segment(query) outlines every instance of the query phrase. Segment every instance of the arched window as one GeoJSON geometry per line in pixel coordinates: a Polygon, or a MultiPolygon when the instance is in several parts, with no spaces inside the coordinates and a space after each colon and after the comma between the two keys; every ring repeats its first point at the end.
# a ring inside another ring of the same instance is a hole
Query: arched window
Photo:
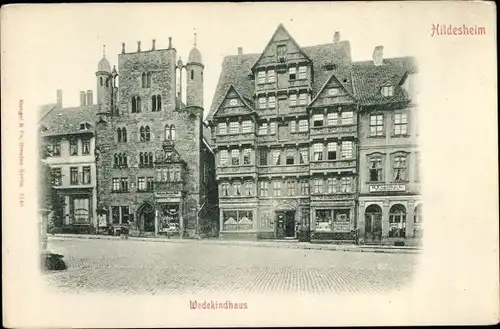
{"type": "Polygon", "coordinates": [[[136,98],[136,105],[137,113],[140,113],[141,111],[141,99],[138,95],[136,98]]]}
{"type": "Polygon", "coordinates": [[[117,131],[117,140],[118,142],[122,142],[122,132],[120,128],[118,128],[117,131]]]}
{"type": "Polygon", "coordinates": [[[374,155],[370,157],[369,168],[369,176],[370,181],[374,182],[377,181],[382,181],[382,173],[383,169],[382,160],[382,156],[378,155],[374,155]]]}
{"type": "Polygon", "coordinates": [[[165,138],[164,138],[165,140],[170,139],[170,128],[168,124],[166,126],[165,124],[164,132],[165,138]]]}
{"type": "Polygon", "coordinates": [[[153,167],[153,153],[151,152],[149,152],[148,159],[148,163],[150,167],[153,167]]]}
{"type": "Polygon", "coordinates": [[[109,85],[109,78],[106,78],[106,87],[110,86],[109,85]]]}
{"type": "Polygon", "coordinates": [[[195,79],[194,78],[194,71],[195,70],[191,69],[191,80],[195,79]]]}
{"type": "Polygon", "coordinates": [[[151,87],[151,74],[149,71],[147,74],[147,87],[151,87]]]}
{"type": "Polygon", "coordinates": [[[150,130],[149,126],[146,126],[145,129],[145,139],[146,141],[150,141],[150,130]]]}
{"type": "Polygon", "coordinates": [[[157,111],[161,111],[161,105],[162,107],[161,102],[161,97],[159,94],[156,99],[157,103],[157,111]]]}
{"type": "Polygon", "coordinates": [[[126,128],[122,128],[122,134],[121,132],[122,142],[127,142],[127,133],[126,128]]]}
{"type": "Polygon", "coordinates": [[[373,241],[381,239],[382,231],[382,211],[381,207],[375,204],[373,204],[366,208],[365,215],[365,238],[373,241]]]}
{"type": "Polygon", "coordinates": [[[114,154],[114,164],[113,162],[114,167],[117,167],[118,165],[118,155],[116,154],[114,154]]]}
{"type": "Polygon", "coordinates": [[[175,127],[173,124],[170,128],[170,138],[168,139],[172,140],[175,140],[176,132],[175,127]]]}
{"type": "Polygon", "coordinates": [[[101,76],[100,79],[100,86],[103,86],[103,80],[101,76]]]}
{"type": "Polygon", "coordinates": [[[128,167],[128,159],[126,154],[124,153],[122,154],[123,160],[123,165],[124,167],[128,167]]]}
{"type": "Polygon", "coordinates": [[[152,98],[152,112],[156,112],[157,110],[157,102],[156,95],[153,95],[152,98]]]}
{"type": "Polygon", "coordinates": [[[414,210],[414,224],[413,228],[414,232],[413,233],[414,237],[419,238],[421,238],[423,234],[423,229],[422,224],[423,220],[422,209],[421,205],[417,205],[414,210]]]}
{"type": "Polygon", "coordinates": [[[140,141],[145,141],[145,129],[142,125],[140,128],[140,141]]]}
{"type": "Polygon", "coordinates": [[[140,152],[139,155],[139,166],[142,167],[144,166],[144,157],[142,152],[140,152]]]}
{"type": "Polygon", "coordinates": [[[147,84],[147,80],[146,73],[143,72],[142,75],[142,88],[146,88],[147,84]]]}
{"type": "Polygon", "coordinates": [[[120,167],[123,167],[124,163],[124,156],[121,152],[118,156],[118,162],[120,167]]]}
{"type": "Polygon", "coordinates": [[[132,108],[131,112],[133,113],[137,113],[137,108],[136,97],[134,97],[136,96],[132,97],[132,108]]]}
{"type": "Polygon", "coordinates": [[[405,237],[406,219],[406,209],[402,204],[397,204],[392,206],[389,213],[389,237],[405,237]]]}

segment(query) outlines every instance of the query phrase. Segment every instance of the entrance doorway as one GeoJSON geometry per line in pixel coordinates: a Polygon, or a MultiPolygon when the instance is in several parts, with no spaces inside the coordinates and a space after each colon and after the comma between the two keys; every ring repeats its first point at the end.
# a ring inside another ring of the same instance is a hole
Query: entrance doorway
{"type": "Polygon", "coordinates": [[[152,205],[148,203],[145,203],[140,209],[138,213],[138,217],[140,221],[140,223],[142,223],[144,233],[145,232],[155,232],[155,213],[154,209],[152,205]]]}
{"type": "Polygon", "coordinates": [[[366,209],[365,214],[365,235],[366,241],[380,242],[382,234],[382,210],[379,205],[372,204],[366,209]]]}
{"type": "Polygon", "coordinates": [[[295,238],[295,211],[280,211],[276,213],[276,238],[295,238]]]}

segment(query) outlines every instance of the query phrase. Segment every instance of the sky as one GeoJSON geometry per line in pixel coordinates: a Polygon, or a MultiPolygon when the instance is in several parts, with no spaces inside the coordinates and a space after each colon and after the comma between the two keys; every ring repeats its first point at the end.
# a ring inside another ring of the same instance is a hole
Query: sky
{"type": "Polygon", "coordinates": [[[186,62],[193,43],[195,29],[197,33],[197,43],[203,57],[205,84],[204,94],[205,116],[212,101],[224,56],[237,54],[237,47],[243,47],[243,53],[261,53],[281,22],[302,47],[332,42],[335,31],[340,31],[341,40],[350,40],[353,60],[371,59],[373,48],[378,45],[384,45],[384,56],[390,57],[412,55],[407,39],[395,26],[399,26],[405,15],[389,15],[378,5],[374,5],[368,10],[359,11],[356,7],[336,4],[270,3],[266,4],[242,3],[237,4],[164,4],[144,5],[130,4],[121,6],[113,5],[45,5],[31,8],[30,13],[38,24],[24,26],[30,42],[24,45],[24,50],[30,53],[33,77],[32,86],[36,93],[36,102],[42,104],[55,102],[57,88],[63,89],[63,107],[79,106],[79,94],[80,90],[96,89],[95,72],[103,51],[103,45],[106,45],[106,56],[112,65],[117,63],[122,41],[126,43],[127,51],[136,51],[139,39],[142,49],[150,49],[152,39],[156,39],[156,48],[167,48],[169,35],[180,57],[186,62]]]}

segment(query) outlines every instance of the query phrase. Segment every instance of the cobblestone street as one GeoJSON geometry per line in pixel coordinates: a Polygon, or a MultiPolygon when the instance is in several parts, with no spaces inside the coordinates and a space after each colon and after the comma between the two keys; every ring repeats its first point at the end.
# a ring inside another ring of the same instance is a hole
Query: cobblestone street
{"type": "Polygon", "coordinates": [[[366,293],[380,293],[398,290],[411,283],[413,274],[418,262],[418,254],[363,253],[351,252],[233,246],[205,245],[185,243],[160,243],[145,241],[117,240],[92,240],[51,238],[49,242],[48,250],[63,254],[69,270],[45,274],[50,286],[66,292],[106,292],[132,294],[140,294],[216,292],[303,292],[324,294],[361,292],[366,293]]]}

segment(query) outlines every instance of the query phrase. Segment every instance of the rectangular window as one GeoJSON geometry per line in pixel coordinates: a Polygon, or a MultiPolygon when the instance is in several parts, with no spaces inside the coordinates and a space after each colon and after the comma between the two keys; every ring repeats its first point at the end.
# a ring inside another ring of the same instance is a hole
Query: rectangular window
{"type": "Polygon", "coordinates": [[[309,195],[309,181],[307,180],[302,180],[300,183],[300,194],[303,195],[309,195]]]}
{"type": "Polygon", "coordinates": [[[299,70],[298,79],[306,79],[307,77],[307,68],[306,66],[303,66],[299,67],[299,70]]]}
{"type": "Polygon", "coordinates": [[[272,165],[280,165],[280,152],[279,150],[276,150],[272,151],[272,165]]]}
{"type": "Polygon", "coordinates": [[[330,160],[336,160],[337,158],[337,143],[335,142],[329,142],[327,146],[327,159],[330,160]]]}
{"type": "Polygon", "coordinates": [[[388,97],[393,96],[394,89],[393,86],[386,86],[382,87],[382,88],[381,92],[383,96],[388,97]]]}
{"type": "Polygon", "coordinates": [[[237,165],[235,166],[239,165],[239,157],[240,153],[238,149],[233,149],[231,152],[231,163],[233,166],[237,165]]]}
{"type": "Polygon", "coordinates": [[[112,181],[112,191],[119,191],[120,189],[120,179],[118,178],[113,178],[112,181]]]}
{"type": "Polygon", "coordinates": [[[258,83],[261,84],[265,83],[266,81],[266,72],[264,71],[259,71],[258,74],[258,83]]]}
{"type": "Polygon", "coordinates": [[[324,190],[324,184],[323,179],[317,178],[315,178],[313,182],[314,182],[314,193],[317,194],[322,194],[324,190]]]}
{"type": "Polygon", "coordinates": [[[259,164],[262,166],[267,166],[268,164],[268,151],[266,150],[260,150],[259,153],[259,164]]]}
{"type": "Polygon", "coordinates": [[[51,176],[52,174],[51,180],[52,178],[52,184],[55,186],[61,186],[62,184],[62,175],[61,168],[52,168],[51,171],[51,176]]]}
{"type": "Polygon", "coordinates": [[[329,112],[327,115],[327,125],[329,126],[333,126],[338,125],[338,113],[336,112],[329,112]]]}
{"type": "Polygon", "coordinates": [[[218,126],[219,134],[223,135],[226,134],[227,134],[227,124],[225,123],[219,123],[218,126]]]}
{"type": "Polygon", "coordinates": [[[252,182],[247,181],[245,184],[245,195],[248,196],[252,196],[253,185],[252,182]]]}
{"type": "Polygon", "coordinates": [[[228,151],[226,150],[221,150],[220,152],[219,159],[219,163],[222,167],[223,166],[227,165],[228,155],[228,151]]]}
{"type": "Polygon", "coordinates": [[[251,121],[249,120],[244,120],[246,121],[242,121],[242,133],[247,133],[251,132],[251,121]]]}
{"type": "Polygon", "coordinates": [[[290,106],[294,106],[297,105],[297,94],[291,94],[289,97],[289,104],[290,106]]]}
{"type": "Polygon", "coordinates": [[[112,206],[111,209],[112,214],[112,218],[113,224],[119,224],[120,222],[120,208],[117,206],[112,206]]]}
{"type": "Polygon", "coordinates": [[[81,169],[83,170],[82,181],[83,179],[83,184],[90,184],[91,182],[91,167],[89,166],[85,166],[81,169]]]}
{"type": "Polygon", "coordinates": [[[87,155],[90,154],[90,139],[86,138],[87,139],[82,139],[82,153],[83,155],[87,155]]]}
{"type": "Polygon", "coordinates": [[[265,109],[266,107],[266,103],[267,101],[265,97],[260,97],[259,100],[259,108],[261,109],[265,109]]]}
{"type": "Polygon", "coordinates": [[[243,152],[243,164],[246,165],[250,165],[251,163],[251,150],[249,149],[244,149],[243,152]]]}
{"type": "Polygon", "coordinates": [[[147,177],[147,184],[146,189],[149,191],[153,191],[154,189],[154,177],[147,177]]]}
{"type": "Polygon", "coordinates": [[[307,132],[309,130],[308,125],[308,120],[300,120],[299,123],[299,132],[307,132]]]}
{"type": "Polygon", "coordinates": [[[70,139],[70,155],[78,155],[78,140],[76,139],[70,139]]]}
{"type": "Polygon", "coordinates": [[[230,133],[233,134],[238,134],[239,132],[239,122],[233,121],[234,122],[230,122],[230,133]]]}
{"type": "Polygon", "coordinates": [[[229,194],[229,184],[227,183],[222,183],[221,186],[221,195],[224,196],[228,196],[229,194]]]}
{"type": "Polygon", "coordinates": [[[336,183],[336,179],[332,177],[328,177],[330,178],[327,178],[327,193],[330,194],[334,194],[336,191],[335,187],[336,183]]]}
{"type": "Polygon", "coordinates": [[[301,149],[299,152],[299,163],[302,164],[307,164],[309,156],[308,157],[309,152],[308,149],[301,149]]]}
{"type": "Polygon", "coordinates": [[[267,133],[268,128],[268,124],[265,122],[266,123],[262,123],[259,128],[259,135],[266,135],[267,133]]]}
{"type": "Polygon", "coordinates": [[[278,46],[277,47],[277,60],[278,62],[282,62],[286,61],[286,53],[287,55],[286,45],[280,45],[278,46]]]}
{"type": "Polygon", "coordinates": [[[265,197],[269,196],[268,195],[268,182],[266,181],[261,181],[260,184],[260,196],[265,197]]]}
{"type": "Polygon", "coordinates": [[[342,148],[341,153],[342,159],[352,159],[353,157],[353,142],[351,141],[342,141],[342,148]]]}
{"type": "Polygon", "coordinates": [[[371,115],[370,118],[370,136],[382,136],[383,134],[383,115],[371,115]]]}
{"type": "Polygon", "coordinates": [[[237,196],[241,196],[242,195],[241,190],[241,182],[237,181],[233,183],[233,195],[237,196]]]}
{"type": "Polygon", "coordinates": [[[289,70],[289,79],[291,80],[295,80],[296,78],[296,67],[290,67],[289,70]]]}
{"type": "Polygon", "coordinates": [[[398,136],[399,135],[406,135],[407,133],[407,117],[406,113],[400,113],[394,115],[394,135],[398,136]]]}
{"type": "Polygon", "coordinates": [[[407,179],[407,171],[406,160],[406,156],[396,156],[394,159],[394,163],[393,167],[394,171],[394,181],[406,181],[407,179]]]}
{"type": "Polygon", "coordinates": [[[295,196],[296,185],[295,182],[296,181],[290,180],[288,181],[287,182],[287,188],[288,196],[295,196]]]}
{"type": "Polygon", "coordinates": [[[370,181],[374,182],[381,181],[382,181],[382,158],[379,156],[373,156],[370,160],[370,181]]]}
{"type": "Polygon", "coordinates": [[[323,126],[323,124],[324,116],[321,114],[314,114],[313,117],[313,126],[315,127],[319,127],[323,126]]]}
{"type": "Polygon", "coordinates": [[[317,231],[331,231],[332,229],[332,210],[328,209],[323,209],[319,210],[319,208],[316,212],[315,216],[316,228],[317,231]]]}
{"type": "Polygon", "coordinates": [[[270,125],[270,134],[276,134],[276,127],[277,123],[275,122],[271,122],[270,125]]]}
{"type": "Polygon", "coordinates": [[[289,165],[294,165],[295,159],[295,153],[292,151],[288,151],[286,154],[286,164],[289,165]]]}
{"type": "Polygon", "coordinates": [[[138,190],[140,191],[144,191],[146,188],[146,184],[145,177],[138,177],[138,190]]]}
{"type": "Polygon", "coordinates": [[[60,141],[59,141],[52,143],[52,156],[60,156],[61,154],[61,146],[60,141]]]}
{"type": "Polygon", "coordinates": [[[344,125],[350,125],[354,123],[353,114],[353,112],[351,111],[345,111],[347,112],[342,112],[341,117],[343,126],[344,125]]]}
{"type": "Polygon", "coordinates": [[[121,191],[126,192],[128,191],[128,178],[124,177],[123,176],[120,180],[120,187],[121,191]]]}
{"type": "Polygon", "coordinates": [[[281,196],[282,194],[281,185],[281,181],[273,181],[273,195],[277,197],[281,196]]]}
{"type": "Polygon", "coordinates": [[[70,184],[73,185],[77,185],[78,183],[78,168],[76,167],[71,167],[70,170],[70,184]]]}
{"type": "Polygon", "coordinates": [[[302,94],[299,94],[299,104],[302,105],[307,105],[308,99],[308,94],[304,93],[300,93],[302,94]]]}
{"type": "Polygon", "coordinates": [[[341,192],[344,193],[352,193],[352,178],[350,177],[341,177],[341,192]]]}
{"type": "Polygon", "coordinates": [[[267,71],[267,81],[268,83],[272,83],[276,81],[275,71],[274,70],[271,70],[267,71]]]}
{"type": "Polygon", "coordinates": [[[124,224],[128,224],[129,220],[129,206],[121,206],[121,223],[124,224]]]}
{"type": "Polygon", "coordinates": [[[319,143],[313,145],[313,158],[315,161],[319,161],[323,160],[323,151],[324,145],[319,143]]]}
{"type": "Polygon", "coordinates": [[[276,97],[274,96],[270,96],[268,99],[268,108],[275,108],[276,106],[276,97]]]}
{"type": "Polygon", "coordinates": [[[297,128],[297,126],[296,121],[290,121],[290,132],[295,132],[297,128]]]}

